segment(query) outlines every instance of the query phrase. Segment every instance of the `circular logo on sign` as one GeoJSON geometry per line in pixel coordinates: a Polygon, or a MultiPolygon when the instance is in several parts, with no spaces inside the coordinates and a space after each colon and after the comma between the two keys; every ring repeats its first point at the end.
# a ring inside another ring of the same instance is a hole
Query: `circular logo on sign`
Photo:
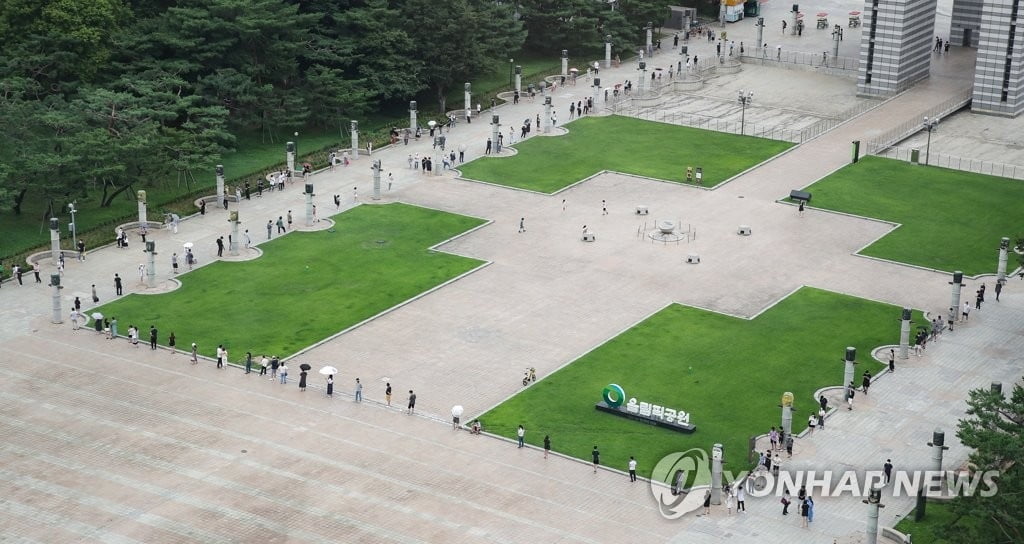
{"type": "Polygon", "coordinates": [[[604,402],[610,407],[616,408],[622,405],[625,401],[625,394],[623,388],[616,384],[609,384],[604,389],[602,394],[604,402]]]}

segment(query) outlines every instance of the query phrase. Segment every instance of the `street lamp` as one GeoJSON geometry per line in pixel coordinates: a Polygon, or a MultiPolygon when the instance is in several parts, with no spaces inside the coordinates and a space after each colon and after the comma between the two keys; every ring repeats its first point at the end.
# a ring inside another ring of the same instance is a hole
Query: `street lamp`
{"type": "Polygon", "coordinates": [[[741,135],[745,134],[744,133],[745,117],[745,109],[749,103],[752,103],[753,97],[753,92],[749,91],[745,92],[741,89],[738,93],[738,101],[741,106],[741,135]]]}
{"type": "Polygon", "coordinates": [[[513,71],[514,59],[510,57],[509,62],[509,86],[513,88],[513,71]]]}
{"type": "Polygon", "coordinates": [[[295,142],[295,155],[296,159],[297,159],[299,155],[298,148],[298,140],[299,132],[295,130],[294,134],[295,142]]]}
{"type": "Polygon", "coordinates": [[[930,145],[931,134],[937,127],[939,120],[938,118],[934,118],[930,119],[926,116],[924,117],[922,126],[928,133],[927,137],[926,152],[926,160],[925,164],[928,165],[929,163],[930,145]]]}
{"type": "Polygon", "coordinates": [[[75,215],[78,210],[75,208],[76,201],[68,204],[68,210],[71,216],[71,221],[70,226],[72,230],[72,248],[77,242],[77,227],[75,219],[75,215]]]}

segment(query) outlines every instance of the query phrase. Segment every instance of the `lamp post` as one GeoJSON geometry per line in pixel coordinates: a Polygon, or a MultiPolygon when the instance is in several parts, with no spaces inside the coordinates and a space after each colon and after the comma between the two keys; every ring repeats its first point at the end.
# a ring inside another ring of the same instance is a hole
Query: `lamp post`
{"type": "Polygon", "coordinates": [[[745,117],[745,109],[749,103],[752,103],[753,97],[753,91],[745,91],[741,89],[738,93],[738,101],[741,106],[741,135],[745,134],[744,133],[745,117]]]}
{"type": "Polygon", "coordinates": [[[939,120],[938,118],[934,118],[930,119],[926,116],[924,117],[922,126],[927,132],[926,156],[926,160],[925,164],[929,165],[930,147],[930,143],[931,135],[933,131],[937,127],[939,120]]]}
{"type": "Polygon", "coordinates": [[[509,58],[509,83],[510,89],[513,85],[513,78],[514,60],[513,58],[509,58]]]}
{"type": "Polygon", "coordinates": [[[71,221],[70,225],[72,232],[72,248],[74,248],[77,243],[77,227],[75,219],[75,215],[78,211],[75,206],[77,201],[68,204],[68,210],[71,216],[71,221]]]}

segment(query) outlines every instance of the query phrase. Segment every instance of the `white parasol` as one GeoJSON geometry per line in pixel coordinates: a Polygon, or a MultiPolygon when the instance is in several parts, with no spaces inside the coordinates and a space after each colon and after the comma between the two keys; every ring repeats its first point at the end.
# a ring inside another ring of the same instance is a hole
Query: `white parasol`
{"type": "Polygon", "coordinates": [[[91,316],[92,318],[98,320],[103,319],[103,314],[99,312],[95,312],[91,314],[91,316]]]}
{"type": "Polygon", "coordinates": [[[463,413],[464,410],[462,405],[457,405],[452,408],[452,416],[455,417],[460,417],[463,413]]]}
{"type": "Polygon", "coordinates": [[[338,374],[338,370],[334,367],[330,366],[325,366],[319,370],[319,374],[324,375],[334,375],[338,374]]]}
{"type": "Polygon", "coordinates": [[[195,246],[194,245],[192,242],[187,242],[183,244],[183,247],[186,249],[190,249],[195,246]]]}

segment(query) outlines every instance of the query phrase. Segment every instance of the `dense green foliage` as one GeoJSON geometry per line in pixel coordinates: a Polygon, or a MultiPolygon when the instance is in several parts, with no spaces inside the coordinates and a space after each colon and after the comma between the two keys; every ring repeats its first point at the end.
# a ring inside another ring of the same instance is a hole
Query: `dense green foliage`
{"type": "MultiPolygon", "coordinates": [[[[567,124],[568,134],[550,138],[531,138],[515,145],[517,155],[510,157],[483,157],[459,167],[463,176],[471,179],[548,193],[554,192],[603,170],[610,170],[670,181],[686,182],[686,166],[702,167],[704,186],[711,187],[791,147],[791,143],[748,136],[741,136],[620,116],[605,117],[585,117],[567,124]],[[735,153],[742,148],[744,153],[735,153]]],[[[568,119],[568,111],[562,111],[559,116],[568,119]]]]}
{"type": "Polygon", "coordinates": [[[995,272],[997,261],[995,251],[1002,237],[1013,235],[1020,230],[1019,210],[1024,198],[1024,184],[1017,180],[942,168],[924,166],[878,157],[864,157],[858,163],[849,165],[810,186],[814,206],[899,223],[899,228],[862,250],[862,254],[950,272],[960,270],[969,275],[995,272]]]}
{"type": "Polygon", "coordinates": [[[106,316],[117,317],[121,334],[133,323],[145,333],[152,323],[159,329],[162,344],[172,331],[180,348],[197,342],[201,354],[213,356],[219,343],[229,349],[232,363],[240,360],[246,351],[286,356],[368,318],[480,265],[480,261],[427,249],[431,246],[479,225],[482,220],[401,204],[383,205],[362,205],[333,217],[337,225],[329,231],[294,232],[259,245],[264,254],[256,260],[240,262],[217,262],[178,276],[183,286],[172,292],[159,295],[130,295],[96,308],[106,316]]]}
{"type": "MultiPolygon", "coordinates": [[[[817,412],[814,394],[818,388],[840,385],[843,369],[840,361],[847,345],[858,348],[859,372],[880,370],[884,366],[870,358],[872,348],[898,342],[898,329],[893,324],[901,312],[899,307],[812,288],[802,288],[751,321],[682,305],[671,305],[481,416],[486,430],[513,438],[517,425],[524,424],[530,444],[541,444],[545,435],[551,436],[553,450],[586,460],[593,445],[599,446],[604,464],[623,470],[631,454],[641,463],[638,472],[647,475],[663,456],[693,448],[710,448],[713,443],[723,443],[731,471],[749,469],[747,458],[748,437],[764,433],[779,422],[779,398],[786,390],[795,394],[793,432],[803,432],[809,414],[817,412]],[[596,411],[604,387],[613,382],[623,387],[627,397],[689,412],[697,430],[692,434],[684,434],[596,411]]],[[[920,311],[913,318],[923,325],[920,311]]]]}

